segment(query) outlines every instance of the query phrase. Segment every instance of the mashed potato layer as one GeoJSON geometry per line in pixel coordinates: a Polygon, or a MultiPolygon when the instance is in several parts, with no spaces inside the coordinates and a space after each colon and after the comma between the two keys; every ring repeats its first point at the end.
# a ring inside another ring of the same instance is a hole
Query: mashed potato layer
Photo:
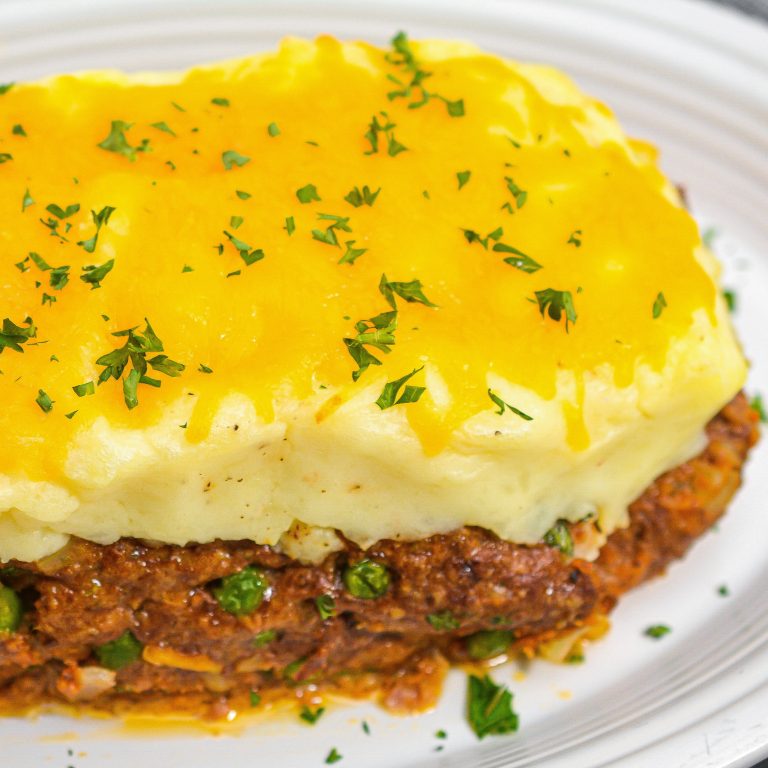
{"type": "Polygon", "coordinates": [[[339,545],[334,529],[362,545],[383,538],[419,538],[468,524],[482,526],[516,542],[537,542],[557,520],[597,516],[604,534],[626,523],[626,505],[659,475],[702,448],[704,424],[742,387],[746,367],[717,287],[717,267],[674,189],[658,170],[653,147],[627,139],[609,111],[551,68],[506,62],[468,45],[433,41],[413,43],[398,35],[389,51],[358,43],[288,40],[274,53],[174,74],[93,73],[4,88],[0,100],[0,268],[3,328],[0,337],[0,559],[34,559],[53,553],[73,534],[105,544],[125,535],[178,544],[241,537],[279,546],[313,560],[339,545]]]}

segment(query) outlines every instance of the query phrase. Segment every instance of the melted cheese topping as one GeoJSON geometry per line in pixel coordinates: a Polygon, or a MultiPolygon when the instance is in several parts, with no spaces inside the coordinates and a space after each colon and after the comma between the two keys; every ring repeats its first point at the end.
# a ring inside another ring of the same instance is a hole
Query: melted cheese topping
{"type": "Polygon", "coordinates": [[[111,71],[15,86],[1,97],[0,174],[2,314],[19,326],[31,317],[37,336],[0,355],[0,558],[34,558],[55,550],[71,533],[105,543],[129,534],[178,544],[221,537],[276,543],[290,530],[318,556],[334,544],[333,528],[364,544],[382,537],[420,537],[468,524],[482,525],[513,541],[536,542],[557,519],[599,514],[606,533],[626,521],[626,504],[659,474],[701,448],[703,424],[741,387],[746,368],[718,294],[715,265],[673,188],[658,170],[653,148],[626,138],[608,110],[551,68],[508,63],[467,45],[437,42],[412,43],[432,97],[420,107],[421,90],[392,98],[392,75],[407,84],[413,73],[382,49],[321,38],[315,42],[288,40],[278,52],[176,74],[128,76],[111,71]],[[127,409],[122,386],[131,367],[79,398],[72,386],[99,380],[98,358],[125,343],[115,332],[144,326],[147,318],[171,359],[186,366],[178,377],[147,371],[161,386],[138,385],[139,407],[127,409]],[[418,281],[432,305],[395,298],[398,313],[395,340],[360,377],[343,340],[356,337],[355,323],[392,309],[378,287],[383,273],[393,282],[418,281]],[[418,369],[410,384],[426,388],[420,399],[382,410],[375,404],[385,384],[418,369]],[[576,316],[567,323],[542,312],[536,293],[549,289],[569,294],[576,316]],[[353,206],[344,196],[365,186],[379,193],[372,205],[353,206]],[[98,290],[78,277],[113,258],[98,290]],[[91,253],[82,245],[98,231],[93,215],[114,207],[91,253]],[[520,251],[541,267],[525,270],[504,261],[520,251]],[[488,389],[531,419],[508,409],[499,415],[488,389]],[[320,200],[300,201],[297,191],[312,184],[320,200]],[[125,123],[111,143],[101,148],[114,120],[125,123]],[[351,263],[338,263],[348,248],[366,250],[351,263]]]}

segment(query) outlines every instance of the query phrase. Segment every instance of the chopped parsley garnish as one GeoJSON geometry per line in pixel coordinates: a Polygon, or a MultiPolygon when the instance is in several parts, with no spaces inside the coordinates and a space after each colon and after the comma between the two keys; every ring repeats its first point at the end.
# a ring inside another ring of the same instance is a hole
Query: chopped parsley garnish
{"type": "Polygon", "coordinates": [[[362,190],[356,185],[343,199],[354,207],[359,207],[363,205],[371,206],[375,203],[376,199],[381,191],[380,187],[373,193],[368,186],[364,185],[362,190]]]}
{"type": "Polygon", "coordinates": [[[263,259],[265,255],[262,249],[252,249],[250,245],[225,230],[223,233],[238,251],[240,256],[247,266],[249,266],[263,259]]]}
{"type": "Polygon", "coordinates": [[[111,122],[110,132],[107,137],[101,142],[97,146],[107,151],[122,155],[126,157],[132,162],[135,162],[137,153],[147,151],[149,147],[149,141],[145,138],[139,146],[132,146],[128,141],[125,135],[126,131],[130,130],[133,124],[120,120],[115,120],[111,122]]]}
{"type": "Polygon", "coordinates": [[[757,413],[760,421],[764,423],[768,423],[768,413],[766,410],[761,393],[753,396],[750,402],[750,408],[757,413]]]}
{"type": "Polygon", "coordinates": [[[515,638],[513,632],[506,630],[484,630],[475,633],[467,638],[466,643],[467,654],[474,660],[485,660],[493,658],[506,652],[515,638]]]}
{"type": "Polygon", "coordinates": [[[200,363],[198,368],[197,370],[202,373],[209,374],[213,373],[213,369],[209,367],[201,363],[200,363]]]}
{"type": "Polygon", "coordinates": [[[573,244],[576,248],[581,247],[582,243],[582,239],[581,238],[582,234],[582,230],[578,229],[573,231],[570,235],[568,240],[566,244],[573,244]]]}
{"type": "Polygon", "coordinates": [[[25,327],[14,324],[9,318],[4,318],[2,325],[2,332],[0,332],[0,355],[6,347],[20,353],[24,352],[22,345],[26,343],[37,335],[37,329],[30,317],[24,319],[25,327]]]}
{"type": "Polygon", "coordinates": [[[195,270],[189,265],[185,264],[182,269],[182,273],[187,273],[192,272],[195,270]]]}
{"type": "Polygon", "coordinates": [[[22,201],[22,212],[35,203],[34,199],[32,197],[28,188],[25,191],[22,201]]]}
{"type": "Polygon", "coordinates": [[[230,224],[233,229],[238,229],[243,223],[245,219],[241,216],[234,215],[230,217],[230,224]]]}
{"type": "Polygon", "coordinates": [[[513,708],[513,697],[510,691],[503,685],[498,685],[487,675],[480,677],[470,675],[468,681],[468,717],[470,726],[480,740],[489,735],[501,735],[517,731],[519,723],[519,719],[513,708]]]}
{"type": "Polygon", "coordinates": [[[466,241],[470,244],[477,242],[480,243],[483,248],[487,250],[490,241],[498,241],[503,234],[503,227],[499,227],[494,230],[483,237],[476,231],[469,229],[462,229],[466,241]]]}
{"type": "Polygon", "coordinates": [[[0,95],[3,95],[10,91],[12,87],[13,87],[15,83],[13,82],[9,82],[11,83],[0,84],[0,95]]]}
{"type": "Polygon", "coordinates": [[[126,630],[118,638],[95,648],[95,653],[101,665],[112,670],[119,670],[139,660],[142,654],[143,646],[130,630],[126,630]]]}
{"type": "Polygon", "coordinates": [[[466,170],[455,173],[458,181],[458,189],[460,190],[469,182],[471,175],[471,170],[466,170]]]}
{"type": "Polygon", "coordinates": [[[221,156],[222,162],[226,170],[231,170],[234,166],[241,167],[250,162],[250,157],[241,154],[234,150],[225,150],[221,156]]]}
{"type": "Polygon", "coordinates": [[[277,137],[281,133],[278,125],[274,121],[268,125],[267,130],[269,137],[277,137]]]}
{"type": "Polygon", "coordinates": [[[730,595],[730,591],[728,587],[729,586],[722,584],[724,585],[720,585],[717,589],[717,594],[722,597],[727,597],[730,595]]]}
{"type": "Polygon", "coordinates": [[[0,153],[0,164],[6,163],[7,162],[13,159],[13,158],[12,154],[8,153],[0,153]]]}
{"type": "Polygon", "coordinates": [[[541,269],[541,265],[521,251],[511,246],[501,242],[496,242],[491,249],[495,252],[510,253],[515,255],[504,258],[503,261],[513,267],[529,274],[533,273],[541,269]]]}
{"type": "Polygon", "coordinates": [[[305,657],[300,657],[287,665],[283,670],[282,675],[283,679],[290,684],[296,683],[296,677],[308,659],[305,657]]]}
{"type": "Polygon", "coordinates": [[[300,719],[313,726],[318,721],[325,711],[325,707],[319,707],[314,710],[305,705],[302,708],[299,715],[300,719]]]}
{"type": "Polygon", "coordinates": [[[45,305],[47,304],[51,305],[57,301],[57,298],[44,292],[42,295],[41,305],[45,305]]]}
{"type": "Polygon", "coordinates": [[[295,223],[293,215],[285,218],[285,224],[284,228],[289,236],[293,234],[295,230],[295,223]]]}
{"type": "Polygon", "coordinates": [[[254,690],[249,691],[249,703],[252,708],[258,707],[261,702],[262,698],[260,694],[254,690]]]}
{"type": "Polygon", "coordinates": [[[318,214],[318,219],[333,222],[324,229],[313,229],[311,232],[313,239],[332,246],[340,247],[336,233],[336,229],[348,232],[352,231],[349,225],[349,218],[330,214],[322,214],[318,214]]]}
{"type": "Polygon", "coordinates": [[[44,413],[49,413],[53,408],[54,402],[50,397],[43,389],[38,389],[38,395],[35,401],[44,413]]]}
{"type": "Polygon", "coordinates": [[[230,103],[229,99],[220,97],[216,97],[211,99],[211,103],[217,106],[224,107],[229,107],[230,103]]]}
{"type": "Polygon", "coordinates": [[[49,278],[50,286],[56,290],[60,290],[65,287],[69,280],[69,272],[70,266],[64,265],[57,267],[52,267],[41,257],[36,253],[30,251],[29,258],[40,270],[49,272],[49,278]]]}
{"type": "Polygon", "coordinates": [[[114,259],[111,259],[100,265],[87,265],[81,268],[84,274],[80,275],[80,280],[91,285],[92,290],[101,287],[101,282],[113,268],[115,263],[114,259]]]}
{"type": "Polygon", "coordinates": [[[366,349],[366,345],[371,346],[385,354],[390,352],[390,346],[395,343],[394,333],[397,327],[397,311],[383,312],[367,320],[358,321],[355,325],[356,337],[343,339],[349,353],[358,366],[358,370],[352,373],[353,381],[357,381],[360,376],[371,365],[381,365],[381,361],[366,349]]]}
{"type": "Polygon", "coordinates": [[[339,260],[338,264],[350,263],[348,264],[353,264],[355,260],[367,252],[368,248],[353,248],[356,241],[354,239],[349,241],[345,241],[346,251],[339,260]]]}
{"type": "Polygon", "coordinates": [[[367,721],[362,721],[361,726],[361,727],[363,731],[366,735],[370,735],[371,731],[370,727],[367,721]]]}
{"type": "Polygon", "coordinates": [[[15,124],[12,128],[12,134],[21,136],[26,137],[27,133],[21,124],[15,124]]]}
{"type": "Polygon", "coordinates": [[[671,632],[671,627],[661,624],[653,625],[647,628],[644,632],[645,635],[651,638],[655,639],[659,639],[671,632]]]}
{"type": "Polygon", "coordinates": [[[546,532],[543,538],[544,543],[548,546],[558,549],[567,556],[572,556],[574,551],[574,542],[567,522],[563,520],[558,520],[553,527],[546,532]]]}
{"type": "Polygon", "coordinates": [[[69,413],[65,414],[65,417],[70,420],[75,416],[78,411],[76,410],[69,413]]]}
{"type": "Polygon", "coordinates": [[[434,737],[435,735],[435,738],[443,740],[447,739],[447,732],[443,729],[439,729],[439,730],[435,732],[434,737]]]}
{"type": "MultiPolygon", "coordinates": [[[[507,176],[505,179],[507,187],[513,197],[518,210],[522,208],[527,199],[527,191],[522,190],[514,181],[512,178],[507,176]]],[[[513,212],[510,205],[509,211],[513,212]]]]}
{"type": "Polygon", "coordinates": [[[78,397],[82,397],[95,394],[95,386],[93,380],[85,383],[71,387],[78,397]]]}
{"type": "Polygon", "coordinates": [[[728,289],[721,291],[729,311],[732,313],[736,311],[737,307],[737,297],[735,291],[728,289]]]}
{"type": "Polygon", "coordinates": [[[225,577],[221,580],[221,585],[213,590],[213,594],[222,609],[233,615],[240,616],[249,614],[256,610],[261,604],[269,584],[263,572],[250,566],[246,566],[243,570],[225,577]]]}
{"type": "Polygon", "coordinates": [[[343,757],[334,746],[329,752],[325,760],[325,764],[333,764],[343,759],[343,757]]]}
{"type": "Polygon", "coordinates": [[[384,273],[382,274],[379,285],[379,289],[381,293],[393,309],[396,309],[395,294],[409,303],[420,303],[426,306],[435,308],[437,305],[433,303],[424,295],[421,282],[417,279],[406,282],[399,282],[389,281],[384,273]]]}
{"type": "Polygon", "coordinates": [[[489,397],[493,403],[500,409],[494,412],[499,415],[503,415],[506,409],[527,421],[532,421],[534,418],[504,401],[489,388],[487,392],[489,397]]]}
{"type": "Polygon", "coordinates": [[[426,616],[426,620],[436,631],[451,631],[456,629],[460,626],[460,622],[456,619],[450,609],[439,613],[430,614],[426,616]]]}
{"type": "Polygon", "coordinates": [[[423,365],[408,374],[394,381],[386,383],[379,397],[376,401],[376,405],[383,410],[401,404],[414,403],[418,401],[426,389],[426,387],[417,386],[406,384],[414,375],[423,369],[423,365]],[[401,395],[400,393],[401,388],[403,390],[401,395]]]}
{"type": "Polygon", "coordinates": [[[176,137],[176,133],[168,126],[166,122],[162,121],[150,124],[150,126],[160,131],[167,133],[172,136],[176,137]]]}
{"type": "Polygon", "coordinates": [[[659,292],[654,302],[652,311],[652,315],[654,319],[658,319],[662,313],[664,309],[668,306],[665,298],[663,293],[659,292]]]}
{"type": "Polygon", "coordinates": [[[264,647],[274,641],[277,637],[277,631],[274,629],[268,629],[260,632],[253,638],[252,645],[257,648],[264,647]]]}
{"type": "Polygon", "coordinates": [[[186,109],[177,103],[172,101],[170,102],[173,107],[180,112],[186,112],[186,109]]]}
{"type": "Polygon", "coordinates": [[[138,405],[137,390],[139,383],[155,387],[161,387],[161,381],[146,375],[149,368],[170,377],[178,377],[185,368],[184,365],[168,358],[166,354],[159,354],[148,359],[147,355],[152,352],[164,352],[163,343],[154,332],[148,320],[145,318],[146,326],[142,334],[134,332],[138,326],[113,333],[113,336],[126,338],[125,345],[97,358],[96,364],[104,367],[98,378],[99,386],[111,378],[120,380],[129,363],[131,364],[131,369],[123,379],[123,393],[126,406],[131,410],[138,405]]]}
{"type": "Polygon", "coordinates": [[[544,318],[545,311],[550,318],[558,323],[564,313],[566,320],[565,322],[566,332],[569,330],[569,323],[576,323],[577,316],[571,292],[548,288],[540,291],[535,291],[536,302],[538,305],[540,313],[544,318]]]}
{"type": "Polygon", "coordinates": [[[394,133],[395,123],[391,122],[386,112],[381,111],[380,115],[384,118],[382,123],[377,115],[373,116],[364,137],[370,143],[370,149],[364,153],[368,155],[374,154],[379,152],[379,135],[383,134],[387,144],[387,153],[393,157],[408,149],[408,148],[396,139],[394,133]]]}
{"type": "Polygon", "coordinates": [[[65,219],[77,213],[80,209],[80,205],[76,203],[67,206],[63,208],[56,204],[52,203],[46,207],[46,210],[55,216],[60,219],[65,219]]]}
{"type": "Polygon", "coordinates": [[[247,200],[248,199],[252,196],[249,192],[241,190],[236,190],[236,195],[239,199],[243,200],[247,200]]]}
{"type": "Polygon", "coordinates": [[[116,209],[111,206],[106,206],[97,213],[92,210],[91,213],[93,221],[96,226],[96,232],[91,238],[76,243],[89,253],[94,253],[100,232],[102,227],[107,225],[112,214],[116,209]]]}
{"type": "Polygon", "coordinates": [[[384,565],[368,559],[364,559],[355,564],[346,566],[342,574],[342,579],[346,588],[354,597],[362,599],[375,599],[384,595],[389,588],[390,578],[388,570],[384,565]]]}
{"type": "Polygon", "coordinates": [[[423,69],[417,61],[411,48],[406,33],[401,31],[394,36],[391,41],[393,51],[386,56],[387,61],[403,70],[410,79],[403,81],[392,75],[387,76],[390,80],[399,86],[399,90],[391,91],[387,95],[390,100],[398,98],[415,98],[407,105],[411,109],[421,108],[433,98],[443,101],[450,116],[455,117],[463,116],[465,112],[463,99],[452,101],[437,93],[427,91],[423,83],[433,74],[423,69]]]}
{"type": "Polygon", "coordinates": [[[321,199],[314,184],[308,184],[303,187],[296,190],[296,196],[302,204],[307,204],[316,201],[320,201],[321,199]]]}
{"type": "Polygon", "coordinates": [[[332,596],[325,594],[315,598],[315,605],[322,620],[334,617],[336,615],[335,602],[332,596]]]}

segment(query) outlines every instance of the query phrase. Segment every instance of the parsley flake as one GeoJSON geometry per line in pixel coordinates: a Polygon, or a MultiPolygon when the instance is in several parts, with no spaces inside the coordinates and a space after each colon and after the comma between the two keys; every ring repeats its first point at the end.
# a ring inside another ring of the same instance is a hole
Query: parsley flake
{"type": "Polygon", "coordinates": [[[553,527],[546,532],[543,538],[544,543],[548,546],[558,549],[567,556],[572,556],[574,551],[574,544],[570,530],[566,520],[558,520],[553,527]]]}
{"type": "Polygon", "coordinates": [[[177,134],[168,126],[166,122],[162,121],[150,124],[150,126],[158,130],[166,133],[174,137],[176,137],[177,134]]]}
{"type": "Polygon", "coordinates": [[[343,757],[334,746],[329,752],[325,760],[325,764],[333,764],[343,759],[343,757]]]}
{"type": "Polygon", "coordinates": [[[466,170],[455,173],[458,181],[458,189],[461,190],[469,181],[471,177],[471,170],[466,170]]]}
{"type": "Polygon", "coordinates": [[[22,201],[22,212],[24,212],[27,208],[35,203],[35,201],[32,197],[28,188],[25,191],[22,201]]]}
{"type": "Polygon", "coordinates": [[[370,149],[364,153],[367,155],[379,153],[379,135],[383,134],[387,144],[387,151],[388,155],[393,157],[408,149],[408,148],[396,139],[394,133],[395,123],[391,122],[386,112],[379,113],[383,118],[383,122],[379,122],[379,117],[375,115],[372,118],[364,137],[370,143],[370,149]]]}
{"type": "Polygon", "coordinates": [[[93,380],[85,383],[71,387],[78,397],[82,397],[95,394],[95,386],[93,380]]]}
{"type": "Polygon", "coordinates": [[[222,162],[226,170],[231,170],[234,166],[241,167],[250,162],[250,157],[241,154],[233,150],[225,150],[221,156],[222,162]]]}
{"type": "Polygon", "coordinates": [[[296,196],[302,204],[307,204],[316,201],[320,201],[321,199],[314,184],[308,184],[303,187],[296,190],[296,196]]]}
{"type": "Polygon", "coordinates": [[[436,309],[437,305],[430,301],[423,293],[421,281],[417,279],[406,282],[399,282],[389,281],[384,273],[382,274],[379,285],[379,290],[384,297],[393,309],[397,309],[396,305],[395,294],[409,303],[419,303],[436,309]]]}
{"type": "Polygon", "coordinates": [[[391,351],[390,347],[395,343],[394,333],[397,327],[397,311],[383,312],[367,320],[358,321],[355,325],[356,336],[352,338],[344,338],[343,341],[350,355],[358,366],[358,370],[352,373],[353,381],[357,381],[362,374],[372,365],[382,365],[381,361],[365,347],[370,346],[385,354],[391,351]]]}
{"type": "Polygon", "coordinates": [[[80,275],[80,280],[91,285],[91,289],[94,290],[101,287],[101,282],[114,267],[115,260],[111,259],[100,265],[87,265],[81,268],[84,274],[80,275]]]}
{"type": "Polygon", "coordinates": [[[278,125],[274,121],[268,125],[267,130],[269,137],[277,137],[281,133],[278,125]]]}
{"type": "Polygon", "coordinates": [[[354,239],[349,241],[345,241],[346,251],[337,263],[342,264],[346,263],[353,264],[357,259],[369,250],[366,248],[352,248],[356,241],[354,239]]]}
{"type": "Polygon", "coordinates": [[[31,339],[37,337],[37,329],[30,317],[24,319],[25,328],[14,323],[8,318],[4,318],[0,335],[0,355],[6,347],[20,353],[24,352],[22,345],[26,343],[31,339]]]}
{"type": "Polygon", "coordinates": [[[285,218],[285,224],[284,228],[289,236],[293,234],[295,230],[295,223],[293,215],[285,218]]]}
{"type": "Polygon", "coordinates": [[[655,639],[659,639],[663,637],[671,632],[671,627],[661,624],[649,626],[644,632],[644,634],[649,637],[655,639]]]}
{"type": "Polygon", "coordinates": [[[13,87],[15,83],[13,82],[9,82],[11,83],[0,84],[0,95],[3,95],[10,91],[12,87],[13,87]]]}
{"type": "Polygon", "coordinates": [[[343,199],[354,207],[359,207],[363,205],[371,206],[375,203],[376,199],[381,191],[381,187],[374,192],[371,191],[369,187],[366,184],[361,190],[356,185],[343,199]]]}
{"type": "Polygon", "coordinates": [[[489,388],[487,391],[488,396],[491,400],[500,410],[494,412],[499,415],[503,415],[506,409],[527,421],[532,421],[534,418],[504,401],[489,388]]]}
{"type": "Polygon", "coordinates": [[[125,403],[129,410],[135,408],[139,403],[137,394],[138,384],[144,384],[160,388],[161,382],[146,375],[149,368],[170,377],[178,377],[185,369],[185,365],[170,359],[166,354],[158,354],[150,358],[146,357],[150,352],[164,352],[163,343],[155,333],[146,317],[145,320],[146,326],[141,334],[135,332],[138,326],[113,333],[113,336],[126,338],[125,345],[97,358],[96,364],[104,367],[98,378],[99,386],[111,378],[119,381],[130,362],[132,368],[123,379],[123,391],[125,403]]]}
{"type": "Polygon", "coordinates": [[[236,194],[238,198],[242,200],[246,200],[250,198],[252,196],[249,192],[241,190],[236,190],[236,194]]]}
{"type": "Polygon", "coordinates": [[[198,368],[198,372],[209,374],[213,373],[213,370],[209,367],[201,363],[200,363],[198,368]]]}
{"type": "Polygon", "coordinates": [[[116,209],[111,206],[106,206],[97,213],[91,209],[92,220],[96,226],[96,233],[90,238],[83,241],[78,241],[78,245],[82,247],[87,253],[94,253],[98,240],[99,234],[103,226],[107,225],[112,214],[116,209]]]}
{"type": "MultiPolygon", "coordinates": [[[[522,190],[514,181],[512,178],[507,176],[505,179],[507,187],[514,199],[517,210],[521,209],[527,200],[527,191],[522,190]]],[[[510,207],[506,209],[511,213],[515,212],[510,207]]]]}
{"type": "Polygon", "coordinates": [[[325,707],[320,707],[314,710],[310,709],[308,706],[304,706],[301,710],[299,715],[300,719],[313,726],[318,721],[325,711],[325,707]]]}
{"type": "Polygon", "coordinates": [[[35,401],[40,408],[44,413],[49,413],[53,409],[53,405],[55,401],[51,400],[50,396],[42,389],[38,389],[38,395],[35,401]]]}
{"type": "Polygon", "coordinates": [[[229,99],[220,97],[216,97],[211,99],[211,103],[217,106],[224,107],[229,107],[230,103],[229,99]]]}
{"type": "Polygon", "coordinates": [[[13,159],[13,156],[9,153],[0,153],[0,164],[6,163],[7,162],[13,159]]]}
{"type": "Polygon", "coordinates": [[[652,314],[654,319],[658,319],[662,313],[664,309],[668,306],[665,298],[663,293],[659,291],[653,305],[652,314]]]}
{"type": "Polygon", "coordinates": [[[12,134],[24,137],[28,136],[25,130],[21,124],[15,124],[12,128],[12,134]]]}
{"type": "Polygon", "coordinates": [[[266,257],[262,249],[252,249],[249,244],[241,240],[225,230],[223,233],[238,251],[240,256],[248,267],[266,257]]]}
{"type": "Polygon", "coordinates": [[[416,403],[427,388],[423,387],[406,384],[414,375],[423,369],[423,366],[415,369],[410,373],[394,381],[386,383],[379,397],[376,401],[376,405],[382,410],[401,404],[416,403]],[[401,395],[400,393],[401,388],[403,390],[401,395]]]}
{"type": "Polygon", "coordinates": [[[498,685],[487,675],[480,677],[471,674],[468,681],[468,714],[469,724],[479,739],[483,739],[488,735],[501,735],[517,731],[519,723],[519,719],[513,708],[513,697],[510,691],[503,685],[498,685]]]}
{"type": "Polygon", "coordinates": [[[582,241],[581,237],[582,235],[582,230],[578,229],[573,231],[570,235],[568,240],[566,244],[573,244],[576,248],[581,247],[582,241]]]}
{"type": "Polygon", "coordinates": [[[262,696],[252,689],[249,693],[249,702],[251,707],[254,708],[258,706],[261,702],[262,696]]]}
{"type": "Polygon", "coordinates": [[[729,311],[732,313],[736,311],[737,307],[737,297],[735,291],[728,289],[722,291],[723,298],[725,301],[729,311]]]}
{"type": "Polygon", "coordinates": [[[97,145],[99,148],[122,155],[127,158],[133,163],[136,159],[137,153],[147,151],[149,147],[149,141],[145,138],[139,146],[132,146],[127,139],[125,133],[132,128],[133,124],[120,120],[115,120],[111,122],[110,132],[107,137],[97,145]]]}
{"type": "Polygon", "coordinates": [[[55,216],[60,219],[64,219],[68,218],[76,213],[80,210],[80,205],[76,203],[67,206],[63,208],[56,204],[52,203],[46,207],[46,210],[55,216]]]}
{"type": "Polygon", "coordinates": [[[538,303],[539,310],[543,318],[545,311],[550,318],[556,322],[559,322],[564,312],[566,320],[565,322],[566,332],[569,330],[569,323],[575,323],[577,319],[577,314],[575,309],[571,292],[549,288],[535,292],[536,299],[534,303],[538,303]]]}

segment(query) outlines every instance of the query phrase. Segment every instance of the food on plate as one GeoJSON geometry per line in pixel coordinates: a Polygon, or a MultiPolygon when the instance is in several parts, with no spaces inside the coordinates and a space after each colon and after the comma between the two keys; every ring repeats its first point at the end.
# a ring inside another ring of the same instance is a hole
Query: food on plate
{"type": "MultiPolygon", "coordinates": [[[[105,711],[170,711],[217,717],[291,696],[310,704],[327,694],[374,695],[393,711],[414,711],[434,703],[448,664],[539,652],[555,660],[576,660],[582,640],[598,636],[620,594],[662,571],[725,511],[756,435],[756,416],[741,392],[747,368],[718,287],[718,268],[678,193],[658,169],[653,147],[627,138],[608,110],[549,67],[511,63],[462,43],[410,40],[400,33],[386,50],[358,42],[286,40],[277,52],[172,74],[91,73],[3,87],[0,97],[0,236],[3,250],[0,409],[0,706],[7,711],[61,703],[105,711]]],[[[509,698],[486,677],[472,677],[473,723],[479,735],[517,727],[509,698]],[[508,709],[490,723],[478,717],[485,694],[508,709]]]]}

